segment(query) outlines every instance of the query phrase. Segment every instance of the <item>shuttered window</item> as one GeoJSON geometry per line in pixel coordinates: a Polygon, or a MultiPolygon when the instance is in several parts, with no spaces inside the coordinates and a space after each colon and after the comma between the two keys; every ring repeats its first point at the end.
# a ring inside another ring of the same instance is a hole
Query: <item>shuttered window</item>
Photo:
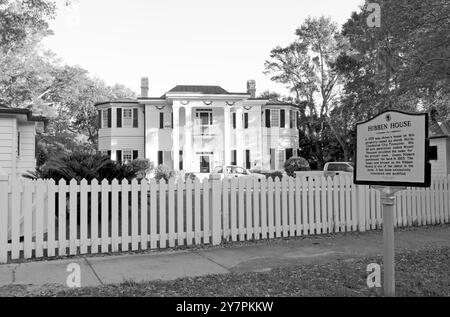
{"type": "Polygon", "coordinates": [[[286,124],[285,115],[285,111],[286,110],[282,109],[280,111],[280,128],[285,128],[285,122],[286,124]]]}
{"type": "Polygon", "coordinates": [[[270,128],[271,126],[271,111],[270,109],[266,109],[265,112],[265,126],[266,128],[270,128]]]}
{"type": "Polygon", "coordinates": [[[122,108],[117,108],[116,113],[116,124],[117,128],[121,128],[122,126],[122,108]]]}
{"type": "Polygon", "coordinates": [[[244,113],[244,129],[248,129],[249,125],[249,115],[248,113],[244,113]]]}
{"type": "Polygon", "coordinates": [[[134,109],[133,110],[133,128],[138,128],[138,109],[136,108],[134,109]]]}

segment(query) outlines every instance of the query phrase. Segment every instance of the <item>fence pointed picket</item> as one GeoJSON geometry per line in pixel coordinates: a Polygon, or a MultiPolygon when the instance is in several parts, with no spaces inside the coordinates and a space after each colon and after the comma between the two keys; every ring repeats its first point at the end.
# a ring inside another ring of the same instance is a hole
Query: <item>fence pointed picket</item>
{"type": "Polygon", "coordinates": [[[344,187],[345,193],[345,217],[346,231],[348,232],[352,231],[351,214],[351,180],[350,176],[346,176],[344,177],[345,181],[345,189],[344,187]]]}
{"type": "Polygon", "coordinates": [[[101,184],[101,253],[105,253],[109,252],[109,242],[108,244],[109,236],[109,184],[108,180],[104,179],[101,184]]]}
{"type": "Polygon", "coordinates": [[[121,244],[121,252],[125,252],[129,250],[129,190],[130,186],[127,179],[122,179],[121,198],[121,235],[122,239],[121,244]]]}
{"type": "Polygon", "coordinates": [[[281,223],[282,233],[283,237],[288,237],[289,235],[288,213],[288,182],[286,177],[283,177],[281,181],[281,220],[280,225],[281,223]]]}
{"type": "Polygon", "coordinates": [[[333,216],[334,232],[341,232],[340,227],[339,208],[339,194],[340,178],[338,177],[334,177],[333,180],[333,216]]]}
{"type": "Polygon", "coordinates": [[[66,202],[67,184],[65,180],[61,179],[58,183],[58,256],[65,256],[67,253],[66,246],[67,248],[67,231],[66,227],[67,223],[66,218],[66,202]]]}
{"type": "Polygon", "coordinates": [[[222,215],[223,231],[222,238],[226,241],[230,241],[231,235],[229,204],[229,179],[225,178],[222,182],[222,215]]]}
{"type": "Polygon", "coordinates": [[[20,253],[20,208],[21,210],[20,201],[20,197],[22,190],[22,185],[19,179],[13,178],[12,183],[12,189],[11,212],[11,249],[12,247],[11,254],[11,260],[19,259],[20,253]]]}
{"type": "Polygon", "coordinates": [[[238,228],[237,209],[237,192],[238,186],[237,179],[233,177],[230,181],[230,213],[231,221],[230,219],[231,233],[231,240],[233,241],[237,241],[238,234],[239,232],[238,228]]]}
{"type": "Polygon", "coordinates": [[[298,175],[295,179],[295,185],[294,183],[295,189],[294,188],[295,202],[295,221],[296,227],[295,225],[296,232],[296,236],[301,236],[303,228],[301,218],[302,213],[301,204],[301,179],[298,175]]]}
{"type": "Polygon", "coordinates": [[[302,179],[302,217],[303,231],[303,235],[308,235],[309,233],[310,227],[308,215],[308,182],[304,176],[302,179]]]}
{"type": "Polygon", "coordinates": [[[294,198],[295,194],[295,187],[294,178],[290,177],[288,181],[288,190],[289,188],[288,195],[288,204],[289,218],[288,216],[289,222],[289,236],[291,237],[295,236],[295,228],[296,230],[295,221],[295,208],[294,204],[295,202],[294,198]]]}
{"type": "Polygon", "coordinates": [[[201,185],[200,180],[196,177],[194,184],[194,194],[195,202],[194,200],[195,207],[194,214],[195,232],[194,230],[195,238],[195,244],[201,244],[202,234],[201,235],[202,230],[201,225],[202,220],[201,215],[201,185]]]}
{"type": "Polygon", "coordinates": [[[47,181],[47,191],[48,195],[47,200],[48,201],[47,208],[48,217],[47,215],[48,222],[47,225],[48,229],[47,234],[47,256],[51,257],[55,256],[56,241],[55,237],[56,233],[55,230],[56,222],[55,218],[56,216],[55,201],[56,197],[55,192],[55,180],[51,179],[47,181]]]}
{"type": "Polygon", "coordinates": [[[132,251],[134,251],[138,250],[139,242],[139,220],[138,205],[138,201],[139,185],[137,179],[133,179],[131,183],[131,237],[132,251]]]}
{"type": "Polygon", "coordinates": [[[151,249],[155,249],[159,246],[157,244],[158,238],[158,220],[157,191],[157,186],[158,186],[155,179],[150,180],[150,247],[151,249]]]}
{"type": "Polygon", "coordinates": [[[447,177],[444,177],[444,215],[445,223],[448,223],[450,220],[450,178],[449,176],[445,176],[447,177]]]}
{"type": "Polygon", "coordinates": [[[184,180],[180,177],[177,182],[177,240],[178,246],[180,246],[184,245],[184,237],[186,230],[185,232],[184,225],[185,221],[184,212],[184,180]]]}
{"type": "Polygon", "coordinates": [[[111,198],[111,246],[112,252],[118,252],[119,250],[119,197],[119,193],[120,189],[118,180],[114,179],[111,184],[111,193],[112,191],[111,198]]]}
{"type": "Polygon", "coordinates": [[[321,223],[322,233],[325,234],[327,233],[328,229],[327,208],[326,194],[327,190],[327,186],[325,177],[321,176],[323,177],[320,177],[320,189],[321,187],[320,194],[320,201],[321,219],[321,223]]]}
{"type": "Polygon", "coordinates": [[[239,240],[241,241],[245,241],[245,212],[244,208],[245,204],[245,179],[243,178],[239,178],[238,181],[238,188],[239,186],[238,195],[238,210],[239,234],[239,240]]]}
{"type": "Polygon", "coordinates": [[[33,195],[35,182],[31,180],[24,180],[23,183],[24,187],[23,196],[23,207],[22,213],[23,211],[24,243],[24,258],[28,259],[32,257],[32,226],[33,218],[32,201],[33,201],[32,197],[33,195]]]}
{"type": "Polygon", "coordinates": [[[159,225],[160,231],[159,248],[166,248],[167,240],[167,221],[166,200],[166,196],[167,184],[165,180],[161,178],[159,185],[159,217],[160,221],[159,225]]]}
{"type": "Polygon", "coordinates": [[[187,178],[185,185],[186,199],[186,244],[190,247],[193,243],[194,234],[193,227],[193,184],[191,179],[187,178]]]}
{"type": "Polygon", "coordinates": [[[77,237],[77,188],[76,188],[78,184],[76,180],[72,179],[69,184],[69,251],[70,255],[76,255],[77,251],[76,243],[77,237]]]}
{"type": "Polygon", "coordinates": [[[205,178],[203,181],[203,241],[205,244],[209,244],[211,235],[210,228],[210,212],[212,209],[212,205],[210,199],[210,183],[209,179],[205,178]]]}
{"type": "Polygon", "coordinates": [[[320,212],[320,193],[321,189],[320,178],[316,178],[314,181],[314,215],[316,230],[315,234],[320,234],[322,231],[321,210],[320,212]]]}
{"type": "Polygon", "coordinates": [[[281,195],[281,190],[282,190],[281,186],[281,182],[278,176],[275,180],[275,193],[274,191],[275,197],[275,207],[274,211],[275,215],[275,229],[276,237],[278,238],[282,236],[283,226],[281,214],[283,214],[279,211],[282,210],[281,195]]]}
{"type": "Polygon", "coordinates": [[[275,219],[274,212],[274,202],[275,186],[274,182],[272,178],[269,178],[268,181],[268,200],[267,198],[268,204],[268,221],[269,239],[271,239],[275,237],[275,228],[274,217],[275,219]]]}
{"type": "Polygon", "coordinates": [[[440,224],[444,224],[445,222],[444,202],[444,177],[440,176],[437,178],[439,185],[439,208],[440,224]]]}
{"type": "Polygon", "coordinates": [[[263,239],[267,239],[268,233],[267,211],[267,183],[266,179],[261,179],[260,187],[261,197],[260,203],[261,209],[261,215],[260,219],[261,223],[261,238],[263,239]]]}
{"type": "MultiPolygon", "coordinates": [[[[326,179],[327,185],[327,217],[328,229],[328,233],[332,233],[334,229],[333,210],[333,182],[331,177],[327,177],[327,181],[326,179]]],[[[362,211],[363,209],[364,208],[359,209],[362,211]]]]}
{"type": "Polygon", "coordinates": [[[315,220],[314,197],[314,193],[315,189],[314,190],[315,184],[315,180],[311,178],[308,181],[308,213],[309,233],[311,235],[313,235],[317,232],[315,231],[317,227],[315,220]]]}
{"type": "Polygon", "coordinates": [[[99,201],[98,201],[100,186],[99,188],[99,183],[97,179],[93,179],[91,182],[91,227],[90,225],[91,233],[91,253],[93,254],[98,253],[99,240],[98,229],[98,215],[99,209],[98,211],[99,201]]]}
{"type": "Polygon", "coordinates": [[[80,183],[80,254],[87,254],[88,244],[88,210],[87,206],[88,200],[88,183],[86,179],[82,179],[80,183]]]}
{"type": "Polygon", "coordinates": [[[351,196],[351,219],[352,225],[351,223],[352,231],[357,231],[358,229],[358,216],[357,207],[358,209],[357,200],[357,191],[356,187],[358,187],[352,182],[350,182],[351,196]]]}
{"type": "Polygon", "coordinates": [[[245,205],[245,212],[246,218],[245,222],[246,232],[246,239],[247,241],[252,240],[253,229],[252,208],[252,182],[251,178],[247,178],[245,181],[245,194],[246,192],[245,198],[246,196],[245,205]]]}
{"type": "Polygon", "coordinates": [[[140,238],[140,245],[142,250],[147,250],[148,246],[149,237],[148,228],[148,183],[146,179],[142,179],[141,182],[140,190],[141,194],[140,207],[140,233],[141,231],[140,238]]]}
{"type": "Polygon", "coordinates": [[[253,181],[253,236],[255,240],[259,240],[260,238],[261,233],[260,216],[260,180],[254,176],[253,181]]]}

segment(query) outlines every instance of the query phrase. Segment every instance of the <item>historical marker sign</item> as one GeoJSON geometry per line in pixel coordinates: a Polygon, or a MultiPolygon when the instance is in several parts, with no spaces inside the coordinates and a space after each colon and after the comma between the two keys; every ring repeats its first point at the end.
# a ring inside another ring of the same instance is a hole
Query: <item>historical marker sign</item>
{"type": "Polygon", "coordinates": [[[427,161],[428,114],[412,114],[396,111],[386,111],[365,122],[357,124],[357,136],[356,159],[354,174],[354,184],[394,186],[405,186],[428,187],[430,182],[430,173],[427,161]]]}

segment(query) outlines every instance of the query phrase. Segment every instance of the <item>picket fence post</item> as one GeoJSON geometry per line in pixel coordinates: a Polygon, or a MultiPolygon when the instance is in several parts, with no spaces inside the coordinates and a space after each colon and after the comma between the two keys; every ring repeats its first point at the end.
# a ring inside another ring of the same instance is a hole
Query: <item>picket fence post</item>
{"type": "Polygon", "coordinates": [[[365,232],[366,230],[366,203],[365,190],[364,185],[356,185],[357,193],[357,198],[358,218],[358,227],[360,232],[365,232]]]}
{"type": "Polygon", "coordinates": [[[221,197],[222,191],[221,186],[222,182],[219,174],[211,174],[210,178],[211,188],[211,194],[210,198],[212,202],[210,205],[211,206],[210,221],[211,225],[212,245],[220,245],[222,236],[221,229],[221,212],[222,214],[221,205],[221,197]]]}
{"type": "Polygon", "coordinates": [[[0,263],[7,263],[7,257],[8,253],[7,249],[8,245],[8,215],[9,205],[8,207],[9,201],[8,196],[9,186],[8,175],[0,175],[0,263]]]}

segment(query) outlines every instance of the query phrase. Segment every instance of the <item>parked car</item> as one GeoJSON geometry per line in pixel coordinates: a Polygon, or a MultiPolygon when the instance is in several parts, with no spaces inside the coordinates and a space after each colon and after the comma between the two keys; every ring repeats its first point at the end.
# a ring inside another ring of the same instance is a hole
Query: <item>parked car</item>
{"type": "Polygon", "coordinates": [[[354,163],[350,162],[330,162],[325,164],[324,171],[324,177],[333,177],[337,175],[352,175],[354,168],[354,163]]]}
{"type": "Polygon", "coordinates": [[[259,179],[265,179],[265,176],[261,174],[256,173],[252,173],[248,170],[242,167],[238,166],[231,166],[231,165],[225,167],[225,172],[223,171],[223,167],[219,166],[214,169],[213,173],[221,175],[221,179],[228,178],[249,177],[256,177],[259,179]]]}

